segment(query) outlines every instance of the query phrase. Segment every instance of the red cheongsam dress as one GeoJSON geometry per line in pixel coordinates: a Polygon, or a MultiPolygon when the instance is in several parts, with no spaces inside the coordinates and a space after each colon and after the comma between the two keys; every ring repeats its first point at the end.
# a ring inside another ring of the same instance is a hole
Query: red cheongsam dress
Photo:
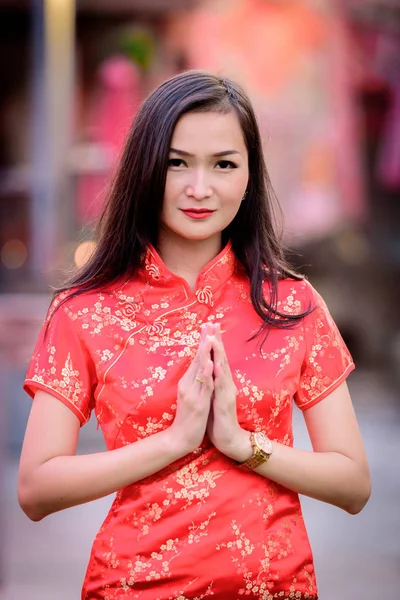
{"type": "MultiPolygon", "coordinates": [[[[344,381],[355,365],[321,297],[306,280],[284,279],[279,284],[279,310],[292,315],[314,307],[313,311],[291,329],[272,329],[260,350],[260,338],[250,339],[260,326],[260,319],[251,304],[248,278],[237,265],[230,243],[199,274],[194,293],[185,281],[168,270],[154,248],[149,248],[142,268],[134,279],[128,279],[108,290],[84,294],[67,301],[45,324],[32,357],[24,387],[32,397],[37,389],[45,390],[69,407],[84,425],[94,411],[109,451],[136,442],[170,427],[175,417],[177,385],[196,353],[203,323],[220,323],[223,340],[237,391],[237,411],[240,425],[247,430],[259,430],[280,443],[293,446],[292,419],[293,401],[304,411],[322,400],[344,381]]],[[[217,450],[206,436],[199,448],[159,472],[118,491],[111,508],[94,541],[82,592],[82,600],[239,600],[243,598],[316,600],[318,596],[312,555],[297,494],[253,472],[246,472],[217,450]]],[[[56,298],[49,314],[60,304],[56,298]]]]}

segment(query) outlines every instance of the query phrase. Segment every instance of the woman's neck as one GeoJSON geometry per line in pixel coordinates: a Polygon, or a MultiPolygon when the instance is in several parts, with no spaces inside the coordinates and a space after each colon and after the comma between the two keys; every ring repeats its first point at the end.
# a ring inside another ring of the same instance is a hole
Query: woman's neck
{"type": "Polygon", "coordinates": [[[193,291],[195,285],[196,279],[203,268],[218,255],[222,247],[221,237],[217,236],[204,240],[188,240],[178,237],[171,239],[171,236],[160,232],[158,247],[158,251],[163,261],[168,269],[175,274],[185,279],[193,291]]]}

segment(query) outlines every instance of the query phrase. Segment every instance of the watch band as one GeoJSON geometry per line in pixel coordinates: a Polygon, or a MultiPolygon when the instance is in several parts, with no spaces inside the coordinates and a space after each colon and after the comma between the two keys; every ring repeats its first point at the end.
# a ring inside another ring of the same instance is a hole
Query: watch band
{"type": "Polygon", "coordinates": [[[262,456],[261,453],[254,453],[253,456],[248,459],[242,463],[239,463],[242,469],[243,469],[247,471],[251,471],[255,469],[266,461],[267,459],[262,456]]]}
{"type": "Polygon", "coordinates": [[[250,458],[243,462],[239,464],[241,468],[247,471],[251,471],[268,461],[272,452],[272,446],[271,442],[267,436],[261,432],[250,432],[250,441],[252,445],[253,449],[253,454],[250,458]]]}

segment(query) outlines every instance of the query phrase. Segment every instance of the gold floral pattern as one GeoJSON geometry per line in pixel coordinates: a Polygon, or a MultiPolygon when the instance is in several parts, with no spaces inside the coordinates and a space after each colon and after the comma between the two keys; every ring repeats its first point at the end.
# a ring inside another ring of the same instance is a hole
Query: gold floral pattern
{"type": "MultiPolygon", "coordinates": [[[[56,311],[65,294],[55,299],[38,340],[25,381],[25,390],[33,397],[37,389],[45,389],[67,405],[84,424],[94,410],[109,450],[139,441],[169,427],[175,418],[177,384],[196,354],[202,324],[219,321],[237,391],[238,420],[244,429],[265,431],[269,437],[291,446],[293,442],[292,423],[293,400],[304,410],[321,400],[342,382],[354,365],[322,298],[307,281],[282,280],[279,284],[279,311],[295,315],[311,307],[315,309],[290,330],[272,329],[261,351],[257,339],[249,340],[261,324],[251,304],[249,283],[237,264],[230,244],[198,276],[198,289],[192,292],[183,279],[168,271],[154,248],[149,248],[138,276],[107,291],[75,296],[56,311]]],[[[82,593],[82,600],[186,600],[256,598],[263,600],[287,599],[316,600],[317,592],[313,561],[297,495],[254,473],[246,473],[212,446],[207,437],[198,449],[155,474],[120,490],[95,540],[82,593]]],[[[269,288],[265,283],[265,294],[268,300],[269,288]]]]}

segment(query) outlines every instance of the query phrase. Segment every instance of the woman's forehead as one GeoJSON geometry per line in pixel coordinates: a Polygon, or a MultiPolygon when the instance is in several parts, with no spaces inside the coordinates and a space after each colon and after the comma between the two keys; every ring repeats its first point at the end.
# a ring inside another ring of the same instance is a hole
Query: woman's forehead
{"type": "Polygon", "coordinates": [[[245,143],[241,126],[237,116],[233,110],[227,113],[213,112],[192,112],[184,114],[177,122],[172,138],[171,146],[194,154],[196,149],[203,151],[208,149],[210,155],[218,152],[235,149],[241,153],[246,150],[245,143]]]}

